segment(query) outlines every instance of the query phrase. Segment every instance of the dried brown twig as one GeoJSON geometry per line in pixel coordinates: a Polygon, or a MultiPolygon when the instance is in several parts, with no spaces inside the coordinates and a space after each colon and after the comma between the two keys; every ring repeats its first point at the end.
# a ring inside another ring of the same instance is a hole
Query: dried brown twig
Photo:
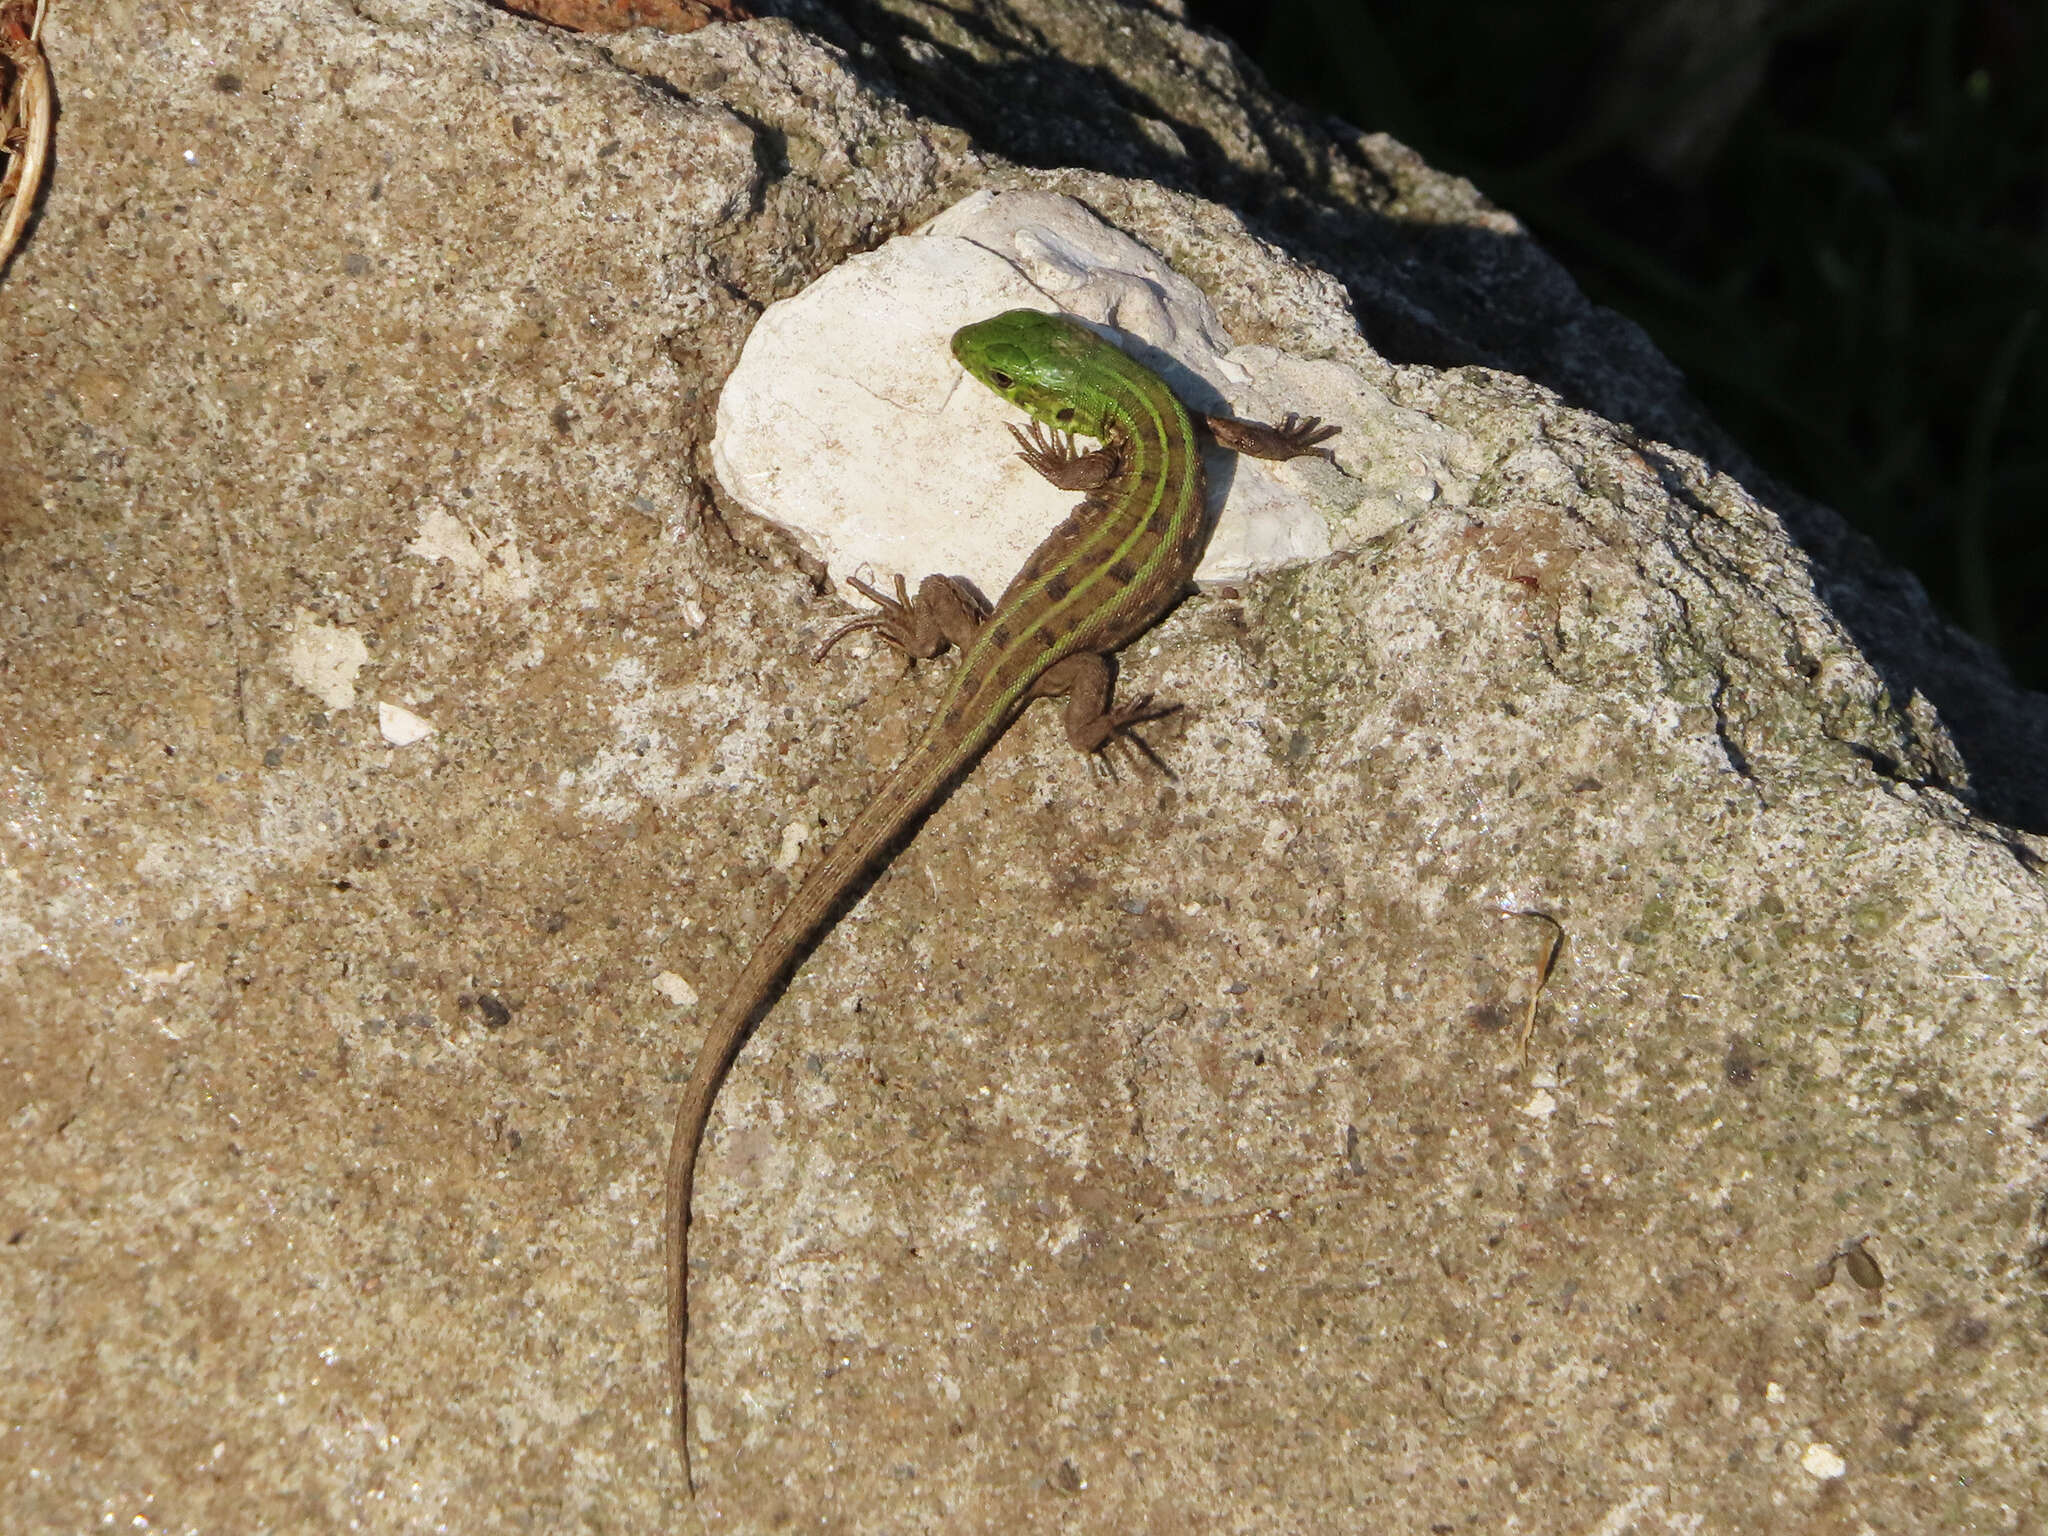
{"type": "Polygon", "coordinates": [[[0,151],[8,157],[4,175],[0,175],[0,209],[4,209],[4,222],[0,222],[0,272],[4,269],[28,221],[46,171],[53,124],[53,91],[47,63],[39,44],[44,0],[0,0],[0,107],[0,151]]]}
{"type": "Polygon", "coordinates": [[[1534,910],[1504,909],[1501,915],[1533,919],[1547,925],[1544,947],[1538,960],[1534,983],[1529,996],[1525,1017],[1519,1035],[1519,1043],[1523,1062],[1526,1066],[1535,1024],[1538,1001],[1551,976],[1565,939],[1565,931],[1559,921],[1549,913],[1534,910]]]}

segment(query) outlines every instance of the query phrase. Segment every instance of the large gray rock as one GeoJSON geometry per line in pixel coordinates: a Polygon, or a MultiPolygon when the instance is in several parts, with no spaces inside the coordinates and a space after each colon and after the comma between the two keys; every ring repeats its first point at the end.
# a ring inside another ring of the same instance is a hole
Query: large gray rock
{"type": "Polygon", "coordinates": [[[817,845],[845,823],[929,709],[944,664],[907,674],[884,654],[804,657],[846,615],[808,556],[720,501],[707,452],[718,391],[759,308],[978,189],[1035,187],[1079,198],[1202,287],[1237,342],[1342,359],[1480,455],[1473,491],[1357,552],[1192,601],[1126,656],[1128,684],[1184,703],[1149,739],[1171,772],[1098,779],[1033,715],[957,791],[812,957],[747,1049],[715,1115],[698,1196],[693,1394],[706,1516],[728,1530],[2041,1530],[2048,915],[2038,840],[1978,814],[2033,792],[1950,741],[1935,688],[1897,689],[1899,665],[1958,678],[2014,741],[2040,720],[1817,511],[1757,498],[1639,335],[1586,304],[1507,218],[1384,140],[1332,137],[1156,6],[991,4],[923,39],[886,8],[709,29],[581,40],[468,3],[179,4],[57,8],[46,37],[63,100],[55,183],[0,291],[0,1156],[0,1472],[9,1529],[668,1529],[684,1518],[660,1372],[659,1152],[704,1013],[817,845]],[[1126,157],[1121,168],[991,137],[988,81],[1029,55],[1045,89],[1001,93],[1018,135],[1126,157]],[[1874,667],[1840,616],[1875,592],[1900,650],[1874,667]],[[1344,279],[1365,330],[1327,312],[1321,267],[1344,279]],[[1821,600],[1798,526],[1847,602],[1821,600]]]}

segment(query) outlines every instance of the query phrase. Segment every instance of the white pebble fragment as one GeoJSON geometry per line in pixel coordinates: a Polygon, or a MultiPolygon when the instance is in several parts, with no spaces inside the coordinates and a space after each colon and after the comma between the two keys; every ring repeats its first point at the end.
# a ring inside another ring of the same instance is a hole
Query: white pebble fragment
{"type": "Polygon", "coordinates": [[[1817,1442],[1810,1445],[1801,1457],[1801,1466],[1811,1476],[1822,1481],[1841,1479],[1846,1474],[1847,1464],[1831,1445],[1825,1442],[1817,1442]]]}
{"type": "Polygon", "coordinates": [[[653,987],[673,1005],[679,1007],[693,1007],[698,1000],[698,994],[685,978],[670,971],[662,971],[653,980],[653,987]]]}
{"type": "Polygon", "coordinates": [[[799,821],[784,826],[779,850],[774,862],[777,869],[786,872],[795,865],[809,839],[810,829],[807,823],[799,821]]]}
{"type": "Polygon", "coordinates": [[[1343,471],[1316,457],[1272,463],[1209,450],[1211,507],[1226,496],[1198,580],[1230,581],[1353,546],[1411,520],[1438,502],[1467,500],[1469,478],[1446,467],[1464,456],[1458,436],[1394,404],[1350,366],[1233,344],[1205,295],[1152,251],[1069,198],[1037,191],[975,192],[921,229],[848,260],[761,315],[720,398],[712,460],[721,485],[748,510],[786,528],[838,578],[860,576],[886,590],[898,573],[912,586],[930,572],[965,576],[992,599],[1077,500],[1021,463],[1007,428],[1023,415],[957,365],[948,343],[959,326],[1015,308],[1070,312],[1115,339],[1165,378],[1193,410],[1277,422],[1289,412],[1320,416],[1343,429],[1331,443],[1343,471]]]}
{"type": "Polygon", "coordinates": [[[282,665],[294,682],[321,700],[328,710],[337,712],[351,707],[355,699],[354,680],[368,660],[368,647],[360,633],[352,628],[326,625],[304,608],[298,608],[290,628],[290,638],[281,657],[282,665]]]}
{"type": "Polygon", "coordinates": [[[379,729],[384,739],[393,746],[409,746],[434,733],[435,727],[427,720],[400,706],[381,701],[378,705],[379,729]]]}
{"type": "Polygon", "coordinates": [[[457,519],[442,508],[429,508],[422,517],[418,534],[405,548],[405,552],[431,562],[444,560],[463,571],[480,571],[486,562],[468,532],[457,519]]]}

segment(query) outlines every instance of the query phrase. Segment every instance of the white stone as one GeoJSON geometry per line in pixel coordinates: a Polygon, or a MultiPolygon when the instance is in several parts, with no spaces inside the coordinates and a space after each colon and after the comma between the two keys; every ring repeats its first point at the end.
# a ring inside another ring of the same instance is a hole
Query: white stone
{"type": "Polygon", "coordinates": [[[698,995],[688,981],[676,973],[664,970],[655,977],[653,983],[655,989],[675,1007],[693,1007],[698,1000],[698,995]]]}
{"type": "Polygon", "coordinates": [[[1819,1480],[1828,1481],[1839,1479],[1846,1475],[1847,1465],[1843,1458],[1827,1442],[1816,1442],[1808,1446],[1801,1458],[1801,1466],[1810,1475],[1819,1480]]]}
{"type": "Polygon", "coordinates": [[[406,552],[428,561],[444,560],[464,571],[481,571],[486,561],[462,524],[446,510],[437,507],[431,509],[423,516],[417,537],[405,546],[406,552]]]}
{"type": "Polygon", "coordinates": [[[405,546],[405,552],[428,562],[445,561],[466,575],[477,577],[479,593],[490,603],[499,604],[530,599],[534,589],[532,562],[523,557],[516,535],[509,530],[495,540],[472,530],[444,508],[432,507],[422,515],[418,535],[405,546]]]}
{"type": "Polygon", "coordinates": [[[793,868],[809,839],[810,829],[807,823],[799,821],[786,825],[783,830],[775,865],[778,870],[786,871],[793,868]]]}
{"type": "Polygon", "coordinates": [[[921,229],[845,262],[761,315],[721,396],[712,456],[720,484],[747,509],[785,527],[838,578],[856,574],[885,589],[898,573],[912,586],[932,571],[967,577],[992,599],[1077,499],[1049,485],[1018,458],[1006,426],[1022,416],[953,361],[948,341],[958,327],[1015,307],[1067,311],[1107,332],[1162,375],[1194,410],[1277,422],[1289,412],[1320,416],[1343,429],[1331,443],[1342,470],[1314,457],[1274,464],[1209,450],[1211,508],[1224,501],[1198,580],[1227,581],[1346,548],[1409,520],[1439,499],[1465,499],[1453,465],[1461,440],[1414,412],[1397,410],[1352,368],[1260,347],[1234,347],[1206,296],[1154,253],[1065,196],[1023,191],[973,194],[921,229]],[[1383,454],[1390,426],[1399,432],[1400,451],[1383,454]]]}
{"type": "Polygon", "coordinates": [[[280,659],[293,681],[319,699],[331,712],[350,708],[355,700],[354,679],[368,660],[367,644],[355,629],[324,624],[302,607],[296,611],[290,638],[280,659]]]}
{"type": "Polygon", "coordinates": [[[378,705],[379,730],[384,739],[393,746],[409,746],[434,733],[435,727],[422,717],[400,706],[381,701],[378,705]]]}

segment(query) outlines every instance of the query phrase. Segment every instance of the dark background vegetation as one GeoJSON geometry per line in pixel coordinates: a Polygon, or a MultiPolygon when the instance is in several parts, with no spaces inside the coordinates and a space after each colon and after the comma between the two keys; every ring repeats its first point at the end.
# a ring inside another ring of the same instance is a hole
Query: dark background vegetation
{"type": "Polygon", "coordinates": [[[2002,651],[2022,683],[2048,689],[2048,444],[2041,431],[2048,390],[2048,0],[1189,0],[1194,20],[1233,36],[1284,93],[1364,128],[1387,131],[1516,213],[1594,298],[1634,318],[1682,369],[1709,410],[1780,477],[1835,507],[1920,578],[1947,614],[2002,651]]]}

